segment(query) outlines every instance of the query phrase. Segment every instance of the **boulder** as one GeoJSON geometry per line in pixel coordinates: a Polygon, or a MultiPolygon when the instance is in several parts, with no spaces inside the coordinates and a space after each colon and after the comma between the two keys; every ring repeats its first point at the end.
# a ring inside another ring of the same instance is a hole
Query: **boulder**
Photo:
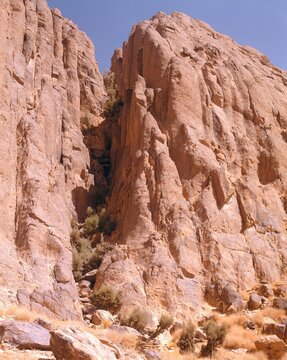
{"type": "Polygon", "coordinates": [[[287,346],[284,342],[284,341],[280,339],[275,335],[265,335],[267,336],[262,336],[255,341],[255,344],[257,351],[262,351],[267,354],[268,357],[273,360],[281,359],[286,353],[287,351],[287,346]]]}
{"type": "Polygon", "coordinates": [[[6,343],[11,344],[16,347],[20,349],[29,349],[50,350],[50,334],[48,330],[42,326],[36,323],[30,323],[21,321],[13,320],[5,320],[0,323],[0,343],[6,343]]]}
{"type": "Polygon", "coordinates": [[[115,350],[108,346],[101,343],[96,337],[91,334],[78,329],[74,327],[70,327],[68,328],[55,330],[51,332],[51,348],[55,356],[56,360],[116,360],[115,350]]]}
{"type": "Polygon", "coordinates": [[[281,339],[286,343],[287,338],[286,325],[287,324],[271,323],[267,323],[263,325],[263,334],[270,335],[275,335],[280,339],[281,339]]]}
{"type": "Polygon", "coordinates": [[[276,308],[278,308],[286,311],[287,309],[287,298],[275,298],[273,302],[273,306],[276,308]]]}
{"type": "Polygon", "coordinates": [[[243,301],[240,295],[231,285],[228,285],[223,288],[221,295],[221,301],[222,307],[221,309],[223,313],[230,312],[235,312],[243,310],[245,306],[243,301]]]}
{"type": "Polygon", "coordinates": [[[82,280],[86,280],[92,283],[94,283],[96,280],[96,276],[98,269],[93,269],[95,270],[92,270],[85,274],[81,279],[82,280]]]}
{"type": "Polygon", "coordinates": [[[286,298],[287,296],[287,285],[285,284],[281,284],[276,287],[274,291],[274,295],[277,297],[281,297],[286,298]]]}
{"type": "Polygon", "coordinates": [[[267,283],[263,283],[259,285],[260,286],[256,288],[256,291],[258,294],[267,298],[270,298],[274,296],[273,288],[272,288],[271,284],[267,283]]]}
{"type": "Polygon", "coordinates": [[[135,335],[139,337],[140,339],[142,336],[142,334],[140,332],[133,328],[127,326],[115,325],[115,324],[110,326],[110,329],[120,333],[126,333],[135,335]]]}
{"type": "Polygon", "coordinates": [[[104,323],[102,322],[109,322],[111,326],[115,321],[115,317],[108,311],[104,310],[96,310],[92,316],[92,320],[90,321],[95,325],[100,325],[104,323]]]}
{"type": "Polygon", "coordinates": [[[260,308],[264,302],[264,298],[256,293],[254,292],[252,293],[251,293],[248,301],[247,306],[249,310],[256,310],[260,308]]]}

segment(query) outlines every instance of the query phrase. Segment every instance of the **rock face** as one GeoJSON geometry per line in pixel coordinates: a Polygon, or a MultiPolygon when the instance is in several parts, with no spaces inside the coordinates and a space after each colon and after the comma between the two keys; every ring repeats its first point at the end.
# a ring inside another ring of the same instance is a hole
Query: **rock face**
{"type": "Polygon", "coordinates": [[[115,74],[121,98],[124,104],[120,117],[113,129],[112,162],[113,190],[109,209],[119,222],[113,239],[123,245],[107,256],[97,274],[96,288],[105,281],[115,284],[121,291],[123,299],[133,305],[141,304],[153,308],[167,307],[171,312],[195,308],[203,302],[206,283],[230,284],[238,289],[251,287],[257,281],[273,281],[282,277],[287,260],[286,216],[287,136],[287,74],[269,63],[268,58],[251,48],[237,45],[233,40],[212,30],[208,25],[179,13],[168,15],[159,12],[153,19],[136,25],[122,49],[116,50],[112,60],[112,70],[115,74]]]}
{"type": "Polygon", "coordinates": [[[94,336],[88,333],[84,333],[79,330],[75,328],[70,328],[62,330],[56,330],[51,332],[51,347],[54,354],[57,360],[116,360],[117,358],[114,353],[114,349],[103,344],[94,336]]]}
{"type": "Polygon", "coordinates": [[[2,0],[0,6],[0,41],[1,45],[0,56],[0,126],[1,130],[0,171],[0,279],[0,299],[6,302],[17,301],[22,305],[37,311],[53,314],[63,319],[77,317],[77,294],[71,270],[70,225],[72,216],[82,216],[87,206],[89,194],[93,184],[88,148],[84,145],[81,126],[92,122],[95,126],[102,121],[100,116],[104,90],[102,79],[94,58],[94,48],[90,41],[73,23],[63,18],[58,10],[50,11],[45,0],[2,0]]]}
{"type": "Polygon", "coordinates": [[[38,324],[34,323],[29,323],[21,321],[9,320],[4,321],[0,322],[0,340],[2,344],[5,343],[12,344],[20,349],[27,349],[50,350],[50,339],[51,337],[49,331],[38,324]]]}

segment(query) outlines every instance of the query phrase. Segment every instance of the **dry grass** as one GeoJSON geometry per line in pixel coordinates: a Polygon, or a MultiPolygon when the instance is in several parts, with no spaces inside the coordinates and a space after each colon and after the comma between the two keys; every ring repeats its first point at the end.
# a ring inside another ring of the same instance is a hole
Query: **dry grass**
{"type": "Polygon", "coordinates": [[[224,349],[219,349],[215,355],[214,360],[268,360],[268,359],[265,354],[261,352],[257,352],[250,354],[238,354],[232,353],[224,349]]]}
{"type": "Polygon", "coordinates": [[[40,317],[48,319],[48,317],[29,310],[25,308],[17,306],[18,305],[11,304],[6,307],[0,308],[0,317],[5,318],[9,318],[21,321],[29,322],[33,322],[36,319],[40,317]]]}
{"type": "Polygon", "coordinates": [[[176,350],[171,352],[169,351],[163,351],[161,354],[161,360],[195,360],[199,358],[192,354],[188,354],[184,355],[180,354],[179,350],[176,350]]]}
{"type": "Polygon", "coordinates": [[[217,319],[217,322],[219,322],[226,325],[229,329],[230,328],[235,325],[241,326],[245,325],[244,324],[248,319],[247,315],[243,313],[239,313],[237,314],[230,314],[232,315],[222,317],[217,319]]]}
{"type": "Polygon", "coordinates": [[[0,359],[3,360],[35,360],[40,358],[41,354],[39,351],[26,351],[21,353],[20,351],[11,351],[13,350],[2,353],[0,353],[0,359]]]}
{"type": "Polygon", "coordinates": [[[101,338],[110,341],[111,343],[115,343],[117,345],[121,345],[127,348],[131,349],[135,349],[137,345],[138,341],[138,337],[134,334],[129,333],[127,332],[123,332],[121,333],[114,330],[107,329],[105,330],[89,328],[87,328],[84,330],[95,336],[100,340],[101,338]]]}
{"type": "Polygon", "coordinates": [[[263,308],[262,312],[261,312],[264,317],[268,317],[272,318],[275,322],[282,321],[285,317],[286,319],[286,315],[284,310],[271,307],[268,307],[264,309],[263,308]]]}
{"type": "Polygon", "coordinates": [[[224,341],[223,346],[228,349],[234,349],[243,348],[249,350],[256,350],[256,348],[254,342],[256,338],[256,335],[250,331],[246,329],[244,329],[240,326],[236,325],[233,325],[229,330],[224,341]]]}
{"type": "Polygon", "coordinates": [[[261,313],[263,312],[255,312],[257,313],[252,313],[250,317],[250,318],[256,325],[257,326],[260,328],[263,326],[264,318],[263,314],[261,313]]]}

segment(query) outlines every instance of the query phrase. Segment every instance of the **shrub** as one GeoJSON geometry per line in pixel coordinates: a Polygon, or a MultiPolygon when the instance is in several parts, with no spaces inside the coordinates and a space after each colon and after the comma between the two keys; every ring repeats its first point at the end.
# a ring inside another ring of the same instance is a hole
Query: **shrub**
{"type": "Polygon", "coordinates": [[[85,221],[85,232],[90,235],[96,233],[98,231],[99,219],[98,215],[94,214],[88,216],[85,221]]]}
{"type": "Polygon", "coordinates": [[[101,242],[97,244],[93,252],[93,254],[91,257],[88,265],[89,269],[92,269],[99,268],[101,264],[106,253],[107,253],[113,249],[113,245],[104,241],[101,241],[101,242]]]}
{"type": "Polygon", "coordinates": [[[88,217],[95,215],[94,211],[92,207],[88,207],[86,211],[87,218],[88,217]]]}
{"type": "Polygon", "coordinates": [[[83,238],[79,238],[77,242],[73,244],[72,250],[73,260],[73,268],[72,268],[75,280],[79,280],[82,276],[87,264],[89,263],[92,253],[92,249],[91,244],[89,239],[83,238]]]}
{"type": "Polygon", "coordinates": [[[158,324],[157,328],[151,336],[153,338],[157,337],[160,334],[170,327],[172,326],[174,320],[172,316],[168,314],[162,314],[158,324]]]}
{"type": "Polygon", "coordinates": [[[181,353],[192,352],[194,348],[194,344],[195,326],[194,324],[190,319],[185,325],[178,340],[177,345],[179,348],[181,353]]]}
{"type": "Polygon", "coordinates": [[[104,75],[104,82],[106,89],[108,97],[108,98],[105,104],[104,115],[108,117],[113,117],[119,114],[123,105],[122,101],[119,98],[119,94],[117,86],[115,80],[115,74],[112,72],[110,72],[104,75]]]}
{"type": "Polygon", "coordinates": [[[73,228],[70,235],[71,242],[74,246],[75,245],[80,241],[80,231],[78,229],[74,228],[73,228]]]}
{"type": "Polygon", "coordinates": [[[121,317],[120,321],[121,325],[128,326],[134,328],[140,332],[144,332],[148,322],[148,317],[146,312],[138,307],[136,308],[135,308],[129,313],[127,317],[121,317]]]}
{"type": "Polygon", "coordinates": [[[223,343],[224,340],[227,333],[227,330],[226,325],[222,324],[217,324],[213,321],[211,321],[206,323],[203,329],[207,336],[207,345],[203,346],[201,350],[201,356],[207,356],[212,357],[215,349],[218,346],[223,343]]]}
{"type": "Polygon", "coordinates": [[[113,311],[119,308],[121,304],[120,299],[119,292],[111,286],[109,285],[102,285],[99,290],[96,290],[90,297],[90,299],[93,305],[95,305],[97,309],[109,310],[113,311]]]}

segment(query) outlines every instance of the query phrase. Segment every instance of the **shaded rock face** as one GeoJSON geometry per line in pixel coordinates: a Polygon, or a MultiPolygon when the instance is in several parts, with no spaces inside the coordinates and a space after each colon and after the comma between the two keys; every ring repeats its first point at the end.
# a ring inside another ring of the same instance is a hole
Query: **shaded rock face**
{"type": "Polygon", "coordinates": [[[106,280],[119,286],[123,295],[132,305],[140,304],[154,308],[165,307],[172,311],[196,308],[203,300],[206,283],[230,284],[238,289],[250,287],[258,280],[274,281],[282,276],[287,261],[286,244],[286,221],[287,93],[287,74],[271,65],[267,58],[252,48],[240,46],[229,38],[212,30],[208,25],[179,13],[168,15],[159,12],[151,21],[145,21],[135,26],[123,49],[117,49],[111,62],[124,106],[118,121],[114,126],[112,151],[113,169],[113,191],[109,207],[118,220],[118,227],[114,239],[128,248],[124,256],[119,249],[105,259],[98,273],[97,285],[106,280]]]}
{"type": "Polygon", "coordinates": [[[80,122],[92,122],[96,126],[102,121],[100,117],[102,102],[104,94],[102,78],[94,58],[94,48],[86,35],[80,32],[74,24],[63,18],[58,10],[50,11],[45,0],[2,0],[0,6],[0,36],[1,40],[0,63],[0,126],[1,130],[0,171],[0,274],[1,282],[0,297],[2,301],[13,301],[17,298],[19,303],[34,310],[56,315],[61,318],[72,318],[77,316],[77,294],[71,270],[70,225],[72,216],[83,216],[93,184],[88,148],[84,145],[80,122]]]}

